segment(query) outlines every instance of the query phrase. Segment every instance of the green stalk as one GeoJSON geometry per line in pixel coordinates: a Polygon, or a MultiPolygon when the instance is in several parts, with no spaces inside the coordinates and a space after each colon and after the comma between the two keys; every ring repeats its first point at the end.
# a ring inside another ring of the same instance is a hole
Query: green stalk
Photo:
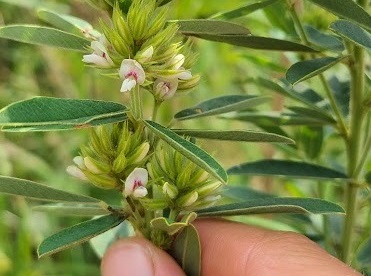
{"type": "Polygon", "coordinates": [[[135,90],[131,92],[131,106],[133,115],[136,120],[138,120],[142,119],[143,115],[142,106],[140,86],[138,85],[136,85],[134,89],[135,90]]]}
{"type": "Polygon", "coordinates": [[[365,84],[364,71],[364,52],[362,48],[354,46],[353,59],[349,68],[351,76],[351,87],[350,110],[350,130],[348,144],[348,175],[351,177],[352,181],[348,182],[347,185],[345,194],[346,200],[346,217],[344,223],[342,258],[343,261],[349,264],[352,259],[352,250],[354,227],[356,220],[357,198],[359,185],[358,184],[359,176],[361,169],[357,168],[362,160],[361,153],[361,148],[363,139],[362,134],[362,128],[364,116],[363,101],[364,88],[365,84]]]}
{"type": "MultiPolygon", "coordinates": [[[[330,225],[329,218],[328,216],[322,216],[323,229],[322,229],[324,237],[324,247],[327,251],[331,252],[332,246],[331,233],[331,229],[330,225]]],[[[320,180],[317,184],[319,196],[322,199],[326,200],[327,189],[327,185],[324,184],[326,183],[321,183],[320,180]]]]}

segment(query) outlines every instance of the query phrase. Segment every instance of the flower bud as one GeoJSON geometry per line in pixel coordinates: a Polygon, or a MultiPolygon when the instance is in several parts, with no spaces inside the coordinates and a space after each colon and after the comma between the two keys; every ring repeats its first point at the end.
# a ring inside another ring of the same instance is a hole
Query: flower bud
{"type": "Polygon", "coordinates": [[[184,207],[188,207],[190,206],[196,202],[198,198],[198,193],[195,191],[193,191],[179,198],[176,202],[178,206],[184,207]]]}
{"type": "Polygon", "coordinates": [[[94,163],[92,159],[89,157],[85,157],[84,159],[84,163],[87,169],[91,172],[95,174],[101,174],[102,172],[94,163]]]}
{"type": "Polygon", "coordinates": [[[178,80],[176,79],[170,79],[168,80],[159,78],[155,81],[153,86],[154,88],[154,95],[157,101],[163,101],[169,99],[173,97],[177,89],[178,85],[178,80]]]}
{"type": "Polygon", "coordinates": [[[87,181],[88,179],[84,173],[81,169],[74,165],[73,165],[66,167],[66,172],[72,176],[84,181],[87,181]]]}
{"type": "Polygon", "coordinates": [[[178,190],[176,186],[174,185],[172,185],[167,182],[165,182],[162,188],[163,193],[169,197],[171,199],[175,199],[178,194],[178,190]]]}
{"type": "Polygon", "coordinates": [[[153,46],[151,46],[141,51],[136,54],[135,59],[140,63],[144,63],[150,61],[153,55],[154,51],[154,50],[153,46]]]}
{"type": "Polygon", "coordinates": [[[133,164],[141,162],[147,155],[149,151],[150,147],[150,145],[148,142],[144,142],[139,146],[134,154],[128,160],[128,164],[133,164]]]}
{"type": "Polygon", "coordinates": [[[86,169],[86,167],[84,163],[84,158],[81,156],[77,156],[73,158],[73,162],[77,165],[78,168],[82,169],[86,169]]]}
{"type": "Polygon", "coordinates": [[[222,185],[222,183],[218,181],[217,181],[215,182],[214,182],[204,185],[197,189],[197,193],[198,192],[200,197],[203,197],[211,194],[221,187],[222,185]]]}

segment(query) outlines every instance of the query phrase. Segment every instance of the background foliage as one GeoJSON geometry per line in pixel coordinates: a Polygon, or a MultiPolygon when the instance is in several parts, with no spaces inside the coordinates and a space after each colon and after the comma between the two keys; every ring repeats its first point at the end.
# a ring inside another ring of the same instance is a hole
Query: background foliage
{"type": "MultiPolygon", "coordinates": [[[[51,48],[26,45],[8,40],[0,40],[0,106],[37,95],[70,98],[92,98],[122,102],[122,95],[118,93],[120,82],[98,76],[98,72],[83,65],[80,54],[51,48]]],[[[199,58],[195,71],[202,73],[201,85],[190,94],[165,103],[167,112],[160,113],[161,120],[169,122],[173,113],[219,95],[231,94],[268,95],[272,100],[260,106],[259,111],[281,111],[293,104],[292,100],[284,100],[283,93],[273,93],[264,79],[279,79],[285,76],[285,71],[303,56],[291,53],[269,52],[235,47],[230,45],[194,39],[199,58]]],[[[81,221],[81,219],[61,217],[30,210],[33,204],[20,198],[0,196],[0,275],[99,275],[99,258],[88,244],[36,261],[36,248],[44,237],[61,229],[81,221]]],[[[75,181],[64,172],[86,138],[86,130],[77,130],[72,132],[56,132],[26,134],[18,133],[0,133],[0,174],[18,177],[52,184],[56,188],[90,195],[103,199],[113,195],[75,181]]],[[[345,172],[345,150],[340,138],[331,128],[317,122],[308,126],[282,127],[288,136],[297,141],[297,145],[276,145],[227,142],[223,147],[212,139],[201,143],[204,149],[212,153],[227,168],[248,161],[273,158],[299,160],[320,164],[345,172]]],[[[286,196],[318,197],[338,203],[342,201],[341,191],[342,180],[334,183],[324,179],[300,179],[279,177],[234,174],[229,183],[236,188],[227,191],[230,197],[244,199],[256,194],[243,195],[238,189],[238,185],[251,187],[258,196],[265,197],[265,193],[286,196]]],[[[269,216],[253,216],[236,219],[273,229],[305,233],[335,254],[341,239],[340,229],[343,217],[339,216],[323,217],[311,217],[312,223],[306,223],[307,217],[269,216]]],[[[36,14],[39,8],[51,8],[64,13],[70,13],[85,19],[97,27],[99,12],[82,1],[1,0],[0,5],[0,24],[23,23],[40,23],[36,14]]],[[[233,20],[247,26],[256,34],[269,37],[290,39],[295,42],[298,38],[288,11],[281,4],[277,3],[267,8],[233,20]]],[[[172,6],[170,17],[178,19],[204,18],[247,4],[244,0],[209,1],[175,0],[172,6]]],[[[175,127],[227,129],[247,129],[277,131],[276,124],[251,124],[251,115],[246,114],[231,121],[223,117],[201,118],[196,121],[180,121],[175,127]]],[[[308,4],[302,7],[304,21],[323,31],[336,18],[316,6],[308,4]]],[[[363,207],[359,212],[359,220],[368,221],[357,233],[364,238],[357,239],[355,247],[362,251],[361,242],[367,239],[371,230],[371,210],[363,207]]],[[[347,91],[347,71],[340,65],[335,67],[336,77],[330,78],[330,85],[337,91],[347,91]]],[[[308,81],[312,90],[321,91],[321,86],[317,80],[313,79],[308,81]]],[[[274,117],[254,118],[254,122],[265,122],[267,118],[274,121],[274,117]]],[[[347,102],[347,93],[338,94],[339,101],[347,102]]],[[[365,206],[370,197],[364,189],[365,206]]],[[[341,112],[348,113],[347,105],[343,104],[341,112]]],[[[304,90],[309,86],[299,84],[299,89],[304,90]]],[[[365,166],[371,171],[371,160],[365,166]]],[[[294,82],[299,77],[293,75],[294,82]]]]}

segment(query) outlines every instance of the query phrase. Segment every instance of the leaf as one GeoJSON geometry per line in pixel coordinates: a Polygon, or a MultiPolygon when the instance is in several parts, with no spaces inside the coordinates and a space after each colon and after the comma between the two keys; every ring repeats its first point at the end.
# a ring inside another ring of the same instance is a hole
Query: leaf
{"type": "Polygon", "coordinates": [[[201,276],[201,247],[199,237],[197,231],[193,225],[189,225],[184,228],[176,238],[173,244],[171,251],[171,255],[176,259],[178,263],[182,268],[186,275],[193,276],[201,276]]]}
{"type": "Polygon", "coordinates": [[[307,91],[302,92],[304,93],[299,93],[292,89],[291,85],[284,80],[281,80],[282,84],[278,84],[281,82],[277,82],[259,77],[259,78],[251,80],[256,84],[267,89],[268,89],[299,102],[322,114],[325,118],[332,120],[332,115],[325,110],[317,106],[316,104],[321,98],[321,96],[311,90],[307,91]],[[290,85],[290,87],[287,86],[290,85]]]}
{"type": "Polygon", "coordinates": [[[334,95],[336,101],[344,117],[347,117],[349,114],[350,91],[350,82],[348,81],[340,82],[338,78],[334,76],[329,79],[329,84],[334,95]]]}
{"type": "Polygon", "coordinates": [[[179,31],[185,35],[189,35],[190,36],[207,34],[214,35],[249,35],[252,33],[248,29],[243,26],[233,23],[225,21],[218,20],[202,19],[193,19],[189,20],[175,20],[174,22],[179,25],[179,31]]]}
{"type": "Polygon", "coordinates": [[[109,211],[103,208],[102,207],[101,205],[97,204],[72,204],[62,203],[59,203],[55,204],[46,204],[33,207],[33,210],[38,211],[45,212],[49,212],[53,214],[53,215],[68,216],[87,216],[91,217],[96,216],[105,215],[109,214],[109,211]]]}
{"type": "Polygon", "coordinates": [[[371,30],[371,18],[370,14],[352,0],[310,0],[310,1],[327,10],[338,16],[349,20],[359,24],[360,25],[369,30],[371,30]]]}
{"type": "Polygon", "coordinates": [[[93,29],[92,25],[86,21],[82,19],[70,15],[62,14],[46,9],[41,9],[37,11],[37,13],[39,18],[44,21],[57,28],[69,33],[73,33],[80,36],[82,35],[87,36],[91,35],[94,37],[99,37],[100,33],[93,29]]]}
{"type": "Polygon", "coordinates": [[[304,28],[310,42],[326,50],[329,50],[338,52],[342,52],[345,48],[341,40],[336,37],[332,35],[326,34],[321,32],[312,26],[306,25],[304,28]]]}
{"type": "Polygon", "coordinates": [[[75,51],[85,52],[90,45],[90,41],[86,39],[76,35],[72,34],[56,29],[47,27],[32,25],[11,25],[7,26],[0,27],[0,38],[3,38],[31,44],[55,47],[75,51]]]}
{"type": "Polygon", "coordinates": [[[257,36],[249,35],[228,35],[230,34],[222,35],[217,34],[195,33],[188,33],[184,35],[199,37],[199,38],[212,41],[225,43],[237,46],[260,50],[290,51],[301,52],[318,52],[312,48],[305,45],[285,40],[278,39],[266,37],[257,36]]]}
{"type": "Polygon", "coordinates": [[[329,27],[332,31],[344,38],[349,40],[358,45],[368,50],[371,50],[371,34],[363,29],[357,25],[351,22],[344,20],[338,20],[334,22],[329,26],[329,27]]]}
{"type": "Polygon", "coordinates": [[[27,180],[4,176],[0,176],[0,193],[3,193],[12,195],[21,196],[33,199],[45,201],[75,202],[84,203],[99,203],[100,200],[90,197],[71,193],[53,188],[51,187],[27,180]]]}
{"type": "Polygon", "coordinates": [[[125,218],[111,214],[99,218],[83,222],[70,227],[50,236],[43,241],[40,245],[38,249],[38,254],[39,258],[50,255],[83,243],[96,236],[118,225],[125,220],[125,218]]]}
{"type": "Polygon", "coordinates": [[[20,101],[12,104],[0,110],[0,125],[3,131],[44,131],[55,130],[76,129],[94,126],[104,124],[123,121],[127,118],[126,115],[127,108],[119,103],[93,100],[64,99],[60,98],[43,97],[35,97],[28,100],[20,101]]]}
{"type": "Polygon", "coordinates": [[[286,126],[307,125],[316,126],[327,125],[328,121],[319,120],[311,117],[299,115],[294,113],[265,112],[251,111],[246,111],[238,113],[222,117],[222,118],[227,119],[233,119],[243,121],[247,121],[259,125],[267,127],[268,126],[283,126],[288,125],[286,126]]]}
{"type": "Polygon", "coordinates": [[[235,186],[231,185],[227,185],[223,188],[222,192],[222,196],[237,200],[241,200],[245,201],[258,199],[263,198],[269,198],[274,197],[273,195],[259,191],[256,190],[249,187],[235,186]]]}
{"type": "Polygon", "coordinates": [[[360,247],[360,249],[357,254],[357,261],[360,263],[361,267],[371,266],[371,237],[367,237],[369,238],[365,240],[360,247]]]}
{"type": "Polygon", "coordinates": [[[341,172],[332,169],[317,165],[303,162],[292,161],[286,160],[279,160],[267,159],[258,161],[240,164],[232,167],[227,170],[228,174],[233,175],[242,175],[246,174],[263,175],[279,175],[288,177],[303,178],[335,179],[349,179],[348,176],[341,172]]]}
{"type": "Polygon", "coordinates": [[[105,253],[110,246],[112,244],[116,241],[120,239],[129,237],[135,235],[135,232],[133,228],[130,223],[126,220],[122,222],[122,223],[115,227],[110,229],[107,231],[89,240],[89,243],[92,248],[99,258],[102,259],[105,254],[105,253]]]}
{"type": "Polygon", "coordinates": [[[318,112],[318,110],[304,107],[296,106],[290,106],[286,108],[298,114],[305,116],[311,117],[311,118],[326,122],[329,124],[336,124],[336,121],[330,116],[323,112],[318,112]]]}
{"type": "Polygon", "coordinates": [[[174,132],[180,135],[190,136],[192,137],[199,138],[220,140],[227,141],[233,141],[256,142],[262,142],[279,143],[283,143],[294,144],[295,142],[291,139],[277,134],[258,131],[252,131],[238,130],[230,131],[208,130],[200,130],[192,129],[194,130],[184,129],[173,129],[174,132]]]}
{"type": "Polygon", "coordinates": [[[150,223],[152,228],[155,229],[165,232],[169,235],[173,235],[177,233],[189,225],[196,219],[197,215],[196,213],[192,212],[183,217],[180,221],[176,222],[164,217],[158,217],[151,220],[150,223]]]}
{"type": "Polygon", "coordinates": [[[287,81],[294,85],[317,75],[327,70],[338,63],[343,60],[347,56],[342,56],[337,58],[331,57],[326,57],[309,60],[301,61],[294,64],[290,67],[286,73],[286,77],[287,81]]]}
{"type": "Polygon", "coordinates": [[[208,116],[221,114],[229,112],[241,110],[256,106],[263,103],[267,102],[271,98],[264,96],[265,97],[258,96],[236,95],[229,95],[215,98],[204,101],[195,106],[181,111],[177,113],[174,117],[178,120],[184,120],[208,116]]]}
{"type": "Polygon", "coordinates": [[[320,156],[323,144],[324,136],[324,128],[322,127],[317,127],[301,126],[297,132],[298,134],[297,140],[299,141],[304,152],[306,156],[307,157],[311,160],[315,160],[316,159],[320,156]]]}
{"type": "Polygon", "coordinates": [[[269,213],[296,213],[329,214],[334,213],[345,214],[343,208],[336,204],[328,201],[312,198],[308,198],[276,197],[270,198],[266,198],[256,199],[243,202],[221,205],[203,209],[196,211],[199,217],[233,216],[240,215],[262,214],[269,213]]]}
{"type": "Polygon", "coordinates": [[[251,4],[246,5],[236,9],[230,11],[218,13],[212,16],[210,17],[214,19],[216,18],[229,20],[248,15],[249,14],[253,12],[266,7],[278,1],[279,0],[264,0],[266,1],[261,1],[251,4]]]}
{"type": "Polygon", "coordinates": [[[214,159],[207,153],[203,150],[191,142],[181,137],[169,129],[164,127],[159,124],[152,121],[147,120],[143,122],[152,132],[167,143],[177,151],[206,171],[222,182],[225,183],[228,177],[225,171],[218,162],[214,159]]]}

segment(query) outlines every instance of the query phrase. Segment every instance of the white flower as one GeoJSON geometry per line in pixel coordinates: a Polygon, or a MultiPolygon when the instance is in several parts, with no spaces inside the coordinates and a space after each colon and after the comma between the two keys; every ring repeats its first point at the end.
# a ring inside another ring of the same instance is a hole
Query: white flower
{"type": "Polygon", "coordinates": [[[151,46],[147,48],[142,52],[137,54],[135,58],[138,62],[142,63],[150,61],[153,55],[154,51],[154,50],[153,46],[151,46]]]}
{"type": "Polygon", "coordinates": [[[98,41],[92,41],[91,44],[91,48],[93,49],[93,53],[88,55],[84,55],[82,61],[88,63],[94,64],[103,67],[110,67],[114,65],[114,64],[111,58],[109,57],[106,45],[108,44],[107,39],[103,36],[102,35],[98,41]]]}
{"type": "Polygon", "coordinates": [[[178,87],[178,80],[176,79],[170,79],[158,78],[154,83],[154,93],[157,99],[162,100],[166,100],[172,98],[175,93],[178,87]]]}
{"type": "Polygon", "coordinates": [[[66,167],[66,172],[72,176],[85,181],[89,179],[85,176],[85,175],[81,169],[74,165],[73,165],[66,167]]]}
{"type": "Polygon", "coordinates": [[[148,192],[146,188],[144,187],[147,185],[148,179],[148,173],[146,169],[142,168],[135,168],[129,175],[126,180],[125,183],[125,187],[124,194],[126,197],[132,195],[137,198],[140,198],[146,196],[148,192]]]}
{"type": "Polygon", "coordinates": [[[183,65],[185,60],[185,56],[183,54],[179,54],[175,56],[174,56],[170,62],[170,66],[175,70],[179,70],[179,72],[170,76],[173,78],[177,78],[183,80],[187,80],[193,77],[190,71],[184,69],[182,66],[183,65]]]}
{"type": "Polygon", "coordinates": [[[124,80],[122,86],[120,90],[122,92],[130,91],[131,90],[138,84],[140,85],[144,83],[145,79],[145,73],[142,67],[136,60],[130,59],[124,59],[122,62],[119,72],[120,77],[124,80]]]}

